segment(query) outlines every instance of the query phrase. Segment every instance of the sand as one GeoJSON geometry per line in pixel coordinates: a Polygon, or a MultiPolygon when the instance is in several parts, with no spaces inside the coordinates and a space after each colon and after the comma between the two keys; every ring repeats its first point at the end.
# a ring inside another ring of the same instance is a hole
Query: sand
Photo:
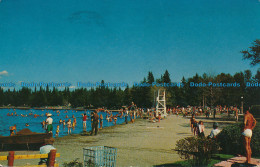
{"type": "MultiPolygon", "coordinates": [[[[108,146],[118,148],[116,166],[151,166],[172,163],[176,161],[181,160],[178,155],[173,149],[175,148],[176,141],[185,137],[192,136],[189,125],[189,118],[178,117],[174,115],[170,115],[159,123],[152,123],[147,120],[138,119],[135,123],[110,127],[100,130],[97,136],[82,135],[74,135],[57,138],[54,145],[57,149],[57,151],[62,155],[57,160],[61,167],[64,162],[72,161],[77,158],[83,163],[83,147],[100,146],[108,146]]],[[[209,119],[201,119],[197,118],[197,120],[202,120],[205,124],[205,136],[209,135],[214,121],[209,119]]],[[[27,151],[17,151],[16,154],[35,154],[39,152],[27,151]]],[[[38,160],[27,160],[26,162],[32,164],[37,164],[38,160]]],[[[23,160],[15,161],[16,166],[17,164],[26,163],[23,160]]],[[[7,152],[0,154],[1,155],[7,155],[7,152]]],[[[234,123],[232,121],[224,123],[234,123]]],[[[2,160],[1,164],[5,164],[2,160]]]]}

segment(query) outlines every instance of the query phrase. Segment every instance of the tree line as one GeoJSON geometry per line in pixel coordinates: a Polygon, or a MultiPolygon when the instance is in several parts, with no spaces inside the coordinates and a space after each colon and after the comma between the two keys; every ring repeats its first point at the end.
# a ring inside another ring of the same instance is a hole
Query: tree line
{"type": "MultiPolygon", "coordinates": [[[[91,108],[106,107],[110,109],[117,109],[123,106],[129,106],[132,101],[139,107],[154,107],[155,91],[159,88],[166,90],[167,104],[168,107],[183,106],[191,105],[192,106],[213,106],[217,105],[236,106],[240,106],[242,99],[246,106],[260,104],[260,87],[255,85],[260,82],[260,70],[253,76],[251,70],[247,70],[243,72],[239,72],[234,75],[222,73],[216,76],[205,74],[201,76],[197,74],[187,79],[183,77],[181,83],[176,86],[163,87],[153,86],[137,86],[133,85],[132,87],[127,86],[124,90],[119,87],[112,88],[106,87],[99,87],[87,89],[88,88],[80,88],[72,90],[68,88],[61,90],[54,87],[51,89],[48,87],[36,89],[32,90],[26,86],[19,90],[10,90],[4,91],[4,89],[0,87],[0,106],[28,106],[33,107],[56,106],[66,106],[91,108]],[[219,86],[209,85],[208,83],[220,84],[220,83],[224,84],[231,83],[230,86],[219,86]],[[255,84],[254,86],[248,86],[246,83],[255,84]],[[236,85],[232,85],[232,84],[236,83],[236,85]],[[198,86],[193,86],[195,84],[198,86]]],[[[148,76],[143,79],[139,84],[146,85],[151,85],[154,83],[173,83],[167,70],[160,78],[155,79],[152,72],[148,72],[148,76]]],[[[104,83],[103,79],[100,83],[104,83]]]]}

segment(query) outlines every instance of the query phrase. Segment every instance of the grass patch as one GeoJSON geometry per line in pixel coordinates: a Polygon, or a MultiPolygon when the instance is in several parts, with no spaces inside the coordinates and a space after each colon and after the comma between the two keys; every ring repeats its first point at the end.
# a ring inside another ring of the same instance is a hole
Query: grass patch
{"type": "Polygon", "coordinates": [[[220,162],[234,157],[234,155],[224,154],[215,154],[213,158],[211,159],[209,164],[207,165],[210,166],[215,166],[213,165],[220,162]]]}

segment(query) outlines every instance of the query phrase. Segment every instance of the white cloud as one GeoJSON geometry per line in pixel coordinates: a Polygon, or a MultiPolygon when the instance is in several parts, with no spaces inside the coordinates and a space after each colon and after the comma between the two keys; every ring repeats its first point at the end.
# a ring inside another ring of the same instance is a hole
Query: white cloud
{"type": "Polygon", "coordinates": [[[8,74],[9,73],[5,70],[1,72],[0,71],[0,76],[7,76],[8,74]]]}
{"type": "Polygon", "coordinates": [[[0,74],[0,78],[2,78],[2,76],[8,76],[8,72],[5,70],[3,71],[1,71],[0,74]]]}

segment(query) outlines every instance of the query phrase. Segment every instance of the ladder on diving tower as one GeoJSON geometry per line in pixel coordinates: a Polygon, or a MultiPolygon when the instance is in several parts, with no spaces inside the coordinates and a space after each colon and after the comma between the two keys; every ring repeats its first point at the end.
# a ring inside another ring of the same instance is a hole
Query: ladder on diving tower
{"type": "Polygon", "coordinates": [[[160,88],[156,91],[155,96],[156,94],[156,115],[158,116],[160,112],[161,114],[161,116],[164,117],[167,115],[166,108],[166,93],[165,89],[160,89],[160,88]]]}

